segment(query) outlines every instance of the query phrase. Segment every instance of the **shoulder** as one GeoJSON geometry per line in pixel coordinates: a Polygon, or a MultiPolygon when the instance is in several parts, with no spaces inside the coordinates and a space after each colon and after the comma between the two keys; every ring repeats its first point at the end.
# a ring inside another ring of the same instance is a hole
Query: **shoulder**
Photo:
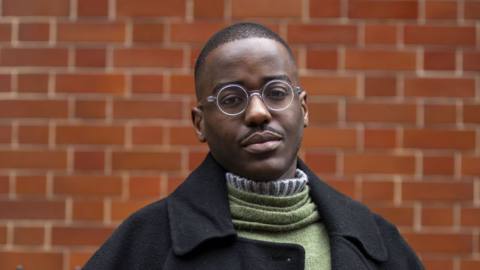
{"type": "Polygon", "coordinates": [[[142,269],[142,267],[147,270],[149,265],[161,265],[171,248],[170,239],[170,233],[167,210],[167,199],[163,199],[146,206],[132,214],[116,229],[105,243],[101,246],[87,263],[83,269],[87,270],[94,269],[142,269]],[[158,256],[151,256],[155,254],[158,256]]]}
{"type": "Polygon", "coordinates": [[[383,241],[385,246],[388,251],[387,269],[393,269],[393,266],[401,265],[405,268],[399,268],[402,269],[411,269],[420,270],[424,268],[421,262],[414,251],[400,233],[396,226],[388,221],[384,218],[376,213],[372,213],[374,219],[377,225],[383,241]]]}

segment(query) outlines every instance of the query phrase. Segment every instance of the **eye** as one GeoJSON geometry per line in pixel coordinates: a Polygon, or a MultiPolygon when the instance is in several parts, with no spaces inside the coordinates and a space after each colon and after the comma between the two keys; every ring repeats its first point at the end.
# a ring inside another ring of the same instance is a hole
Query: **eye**
{"type": "Polygon", "coordinates": [[[244,97],[234,94],[231,94],[227,95],[222,95],[219,100],[220,105],[225,106],[237,106],[243,103],[244,101],[244,97]]]}
{"type": "Polygon", "coordinates": [[[289,96],[291,92],[289,87],[285,84],[281,83],[275,83],[277,84],[270,85],[266,88],[264,94],[265,98],[267,98],[273,100],[282,100],[289,96]]]}

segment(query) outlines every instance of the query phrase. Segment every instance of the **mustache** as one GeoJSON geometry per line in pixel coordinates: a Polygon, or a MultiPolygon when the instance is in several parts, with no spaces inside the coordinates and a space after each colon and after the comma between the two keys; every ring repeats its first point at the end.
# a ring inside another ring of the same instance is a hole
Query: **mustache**
{"type": "Polygon", "coordinates": [[[279,131],[271,127],[267,126],[263,126],[259,127],[256,127],[251,129],[245,134],[240,138],[240,141],[243,141],[253,134],[257,132],[268,131],[269,131],[276,134],[277,135],[283,137],[283,134],[279,131]]]}

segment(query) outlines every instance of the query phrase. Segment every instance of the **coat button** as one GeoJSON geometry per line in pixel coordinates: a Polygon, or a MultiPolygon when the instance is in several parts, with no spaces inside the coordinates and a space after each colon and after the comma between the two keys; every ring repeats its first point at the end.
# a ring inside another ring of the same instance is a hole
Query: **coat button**
{"type": "Polygon", "coordinates": [[[285,260],[290,263],[292,260],[293,259],[289,257],[285,260]]]}

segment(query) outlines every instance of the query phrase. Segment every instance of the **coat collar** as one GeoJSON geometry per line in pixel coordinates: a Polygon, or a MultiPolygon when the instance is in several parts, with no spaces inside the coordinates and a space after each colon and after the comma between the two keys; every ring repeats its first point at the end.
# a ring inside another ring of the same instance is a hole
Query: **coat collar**
{"type": "MultiPolygon", "coordinates": [[[[225,177],[225,171],[209,153],[202,164],[188,176],[184,183],[167,199],[169,219],[173,250],[176,255],[186,255],[197,247],[212,239],[237,237],[232,223],[228,200],[228,194],[225,177]]],[[[316,205],[330,236],[341,236],[356,239],[369,256],[379,261],[387,260],[387,252],[376,224],[371,213],[367,208],[334,190],[318,178],[300,159],[297,166],[308,175],[312,198],[316,205]]],[[[331,247],[333,253],[335,247],[331,247]]]]}

